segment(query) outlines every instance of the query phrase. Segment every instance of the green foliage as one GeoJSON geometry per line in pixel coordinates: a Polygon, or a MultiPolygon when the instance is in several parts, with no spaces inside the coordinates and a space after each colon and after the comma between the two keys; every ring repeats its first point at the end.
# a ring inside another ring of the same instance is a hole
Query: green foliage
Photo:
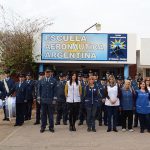
{"type": "Polygon", "coordinates": [[[3,24],[0,28],[0,55],[1,65],[5,68],[9,68],[14,71],[13,72],[13,73],[20,72],[28,72],[26,71],[35,72],[37,69],[37,65],[33,57],[33,51],[35,43],[36,42],[34,37],[38,34],[46,27],[53,24],[49,22],[49,20],[45,18],[46,19],[23,19],[17,16],[13,17],[11,21],[4,15],[6,15],[6,11],[5,11],[2,6],[2,18],[3,24]]]}

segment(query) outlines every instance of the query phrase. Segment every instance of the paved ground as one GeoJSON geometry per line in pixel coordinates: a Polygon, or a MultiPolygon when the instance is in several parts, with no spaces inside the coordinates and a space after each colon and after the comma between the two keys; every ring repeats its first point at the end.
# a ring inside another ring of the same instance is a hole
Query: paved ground
{"type": "MultiPolygon", "coordinates": [[[[101,150],[149,150],[150,148],[150,134],[148,133],[141,134],[139,133],[139,129],[136,129],[136,131],[132,133],[128,132],[122,133],[124,132],[120,131],[118,133],[110,132],[112,133],[107,133],[106,131],[106,127],[97,127],[97,131],[96,133],[90,132],[89,134],[86,130],[86,125],[85,125],[78,127],[77,125],[77,132],[69,132],[68,127],[63,125],[57,126],[55,128],[56,133],[50,133],[48,130],[42,134],[39,132],[40,126],[35,126],[33,125],[34,119],[30,120],[32,121],[27,121],[24,126],[20,127],[13,127],[14,120],[13,119],[12,123],[8,122],[3,122],[2,119],[2,115],[0,112],[0,150],[101,150]]],[[[120,127],[119,130],[121,130],[120,127]]]]}

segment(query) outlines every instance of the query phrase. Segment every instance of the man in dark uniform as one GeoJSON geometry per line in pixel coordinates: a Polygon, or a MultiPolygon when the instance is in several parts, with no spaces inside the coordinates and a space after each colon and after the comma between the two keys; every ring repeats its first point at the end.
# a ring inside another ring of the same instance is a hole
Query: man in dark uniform
{"type": "Polygon", "coordinates": [[[56,86],[56,81],[52,76],[51,78],[52,72],[52,70],[50,69],[46,69],[45,73],[45,77],[41,80],[40,80],[38,88],[38,100],[40,104],[41,102],[41,128],[40,132],[43,133],[45,130],[47,122],[47,117],[48,115],[49,125],[49,130],[50,132],[54,132],[54,120],[53,116],[54,110],[53,102],[54,98],[54,93],[56,86]]]}
{"type": "Polygon", "coordinates": [[[81,82],[82,91],[81,100],[79,114],[79,121],[78,125],[83,125],[84,120],[86,120],[86,111],[84,97],[85,92],[84,94],[85,90],[86,85],[87,87],[88,81],[88,74],[83,74],[83,80],[81,82]]]}
{"type": "Polygon", "coordinates": [[[19,75],[19,82],[17,83],[16,84],[14,88],[15,89],[12,89],[8,95],[9,96],[13,94],[15,91],[16,95],[16,122],[14,126],[22,126],[24,122],[25,107],[25,103],[27,103],[27,94],[26,96],[27,92],[27,85],[25,81],[25,74],[21,73],[19,75]]]}
{"type": "Polygon", "coordinates": [[[42,80],[44,77],[44,72],[39,72],[39,79],[36,81],[35,85],[35,89],[36,103],[36,120],[34,124],[35,125],[36,125],[40,124],[40,120],[41,116],[40,118],[41,114],[41,104],[37,101],[37,97],[38,87],[40,80],[42,80]]]}
{"type": "Polygon", "coordinates": [[[82,82],[83,78],[83,72],[81,70],[78,74],[78,81],[82,82]]]}
{"type": "Polygon", "coordinates": [[[27,98],[26,96],[27,100],[26,98],[27,101],[25,109],[25,120],[31,120],[32,110],[33,99],[35,99],[35,81],[31,79],[31,73],[30,72],[26,74],[26,78],[27,90],[27,98]]]}
{"type": "Polygon", "coordinates": [[[55,92],[56,100],[57,112],[56,121],[55,125],[60,125],[61,118],[63,118],[63,124],[66,125],[67,125],[67,113],[68,115],[67,106],[65,94],[65,88],[66,82],[64,79],[63,81],[63,77],[66,75],[62,73],[60,73],[59,76],[59,81],[57,81],[56,88],[56,94],[55,92]]]}
{"type": "Polygon", "coordinates": [[[89,73],[89,77],[92,76],[93,76],[93,71],[91,70],[90,69],[88,75],[89,73]]]}
{"type": "MultiPolygon", "coordinates": [[[[117,83],[119,88],[121,89],[123,86],[123,81],[124,83],[123,77],[119,74],[116,79],[117,79],[117,83]]],[[[120,110],[118,108],[118,126],[121,126],[122,124],[122,114],[120,110]]]]}
{"type": "Polygon", "coordinates": [[[98,80],[98,73],[96,72],[95,71],[93,75],[95,80],[95,85],[98,87],[100,95],[99,104],[98,109],[97,107],[96,117],[99,122],[99,126],[102,126],[102,102],[103,94],[102,96],[103,90],[104,90],[102,85],[101,84],[100,80],[98,80]]]}
{"type": "MultiPolygon", "coordinates": [[[[10,70],[5,70],[5,79],[3,80],[5,93],[5,98],[7,98],[9,94],[9,93],[15,86],[15,82],[12,78],[11,80],[10,74],[10,70]]],[[[4,113],[4,119],[2,120],[7,121],[9,121],[9,118],[7,117],[9,117],[7,113],[6,115],[6,107],[5,106],[3,107],[4,113]]]]}
{"type": "Polygon", "coordinates": [[[104,92],[106,88],[107,84],[107,80],[106,76],[103,76],[101,79],[101,85],[100,89],[102,96],[102,109],[100,113],[100,119],[99,123],[100,127],[102,124],[102,120],[104,120],[104,125],[107,126],[107,110],[105,105],[105,101],[104,96],[105,98],[104,92]]]}
{"type": "Polygon", "coordinates": [[[5,97],[5,92],[4,85],[2,81],[0,81],[0,99],[3,101],[5,97]]]}

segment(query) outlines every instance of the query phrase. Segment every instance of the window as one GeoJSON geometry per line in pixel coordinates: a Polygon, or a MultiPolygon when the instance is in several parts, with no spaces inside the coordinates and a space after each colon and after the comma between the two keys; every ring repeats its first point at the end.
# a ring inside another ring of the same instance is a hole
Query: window
{"type": "Polygon", "coordinates": [[[146,77],[150,77],[150,69],[146,69],[146,77]]]}

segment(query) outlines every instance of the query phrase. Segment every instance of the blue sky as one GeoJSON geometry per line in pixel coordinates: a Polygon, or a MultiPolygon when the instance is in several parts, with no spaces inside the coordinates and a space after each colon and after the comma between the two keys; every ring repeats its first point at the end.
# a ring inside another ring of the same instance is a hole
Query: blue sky
{"type": "Polygon", "coordinates": [[[107,33],[135,33],[142,37],[150,37],[150,0],[0,0],[0,4],[6,8],[12,13],[16,13],[23,17],[47,17],[55,23],[47,30],[50,32],[72,32],[83,33],[85,29],[97,22],[101,23],[102,28],[101,31],[96,31],[94,28],[87,32],[100,33],[98,32],[107,33]]]}

